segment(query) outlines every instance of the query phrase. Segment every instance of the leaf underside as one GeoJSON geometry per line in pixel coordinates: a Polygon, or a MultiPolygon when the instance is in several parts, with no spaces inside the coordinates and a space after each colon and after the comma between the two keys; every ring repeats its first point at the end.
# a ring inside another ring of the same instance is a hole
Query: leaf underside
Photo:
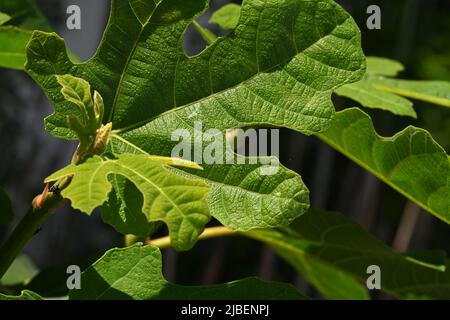
{"type": "MultiPolygon", "coordinates": [[[[328,128],[334,115],[334,108],[330,99],[332,91],[341,85],[359,80],[364,73],[365,61],[361,48],[359,29],[349,14],[332,0],[294,0],[244,1],[239,25],[226,37],[218,39],[197,56],[187,57],[183,50],[182,41],[186,27],[206,9],[207,0],[164,0],[156,4],[137,1],[120,1],[112,0],[110,19],[97,53],[87,62],[74,64],[67,57],[65,43],[57,35],[36,31],[28,45],[26,70],[43,89],[54,105],[56,112],[46,120],[46,129],[57,137],[72,139],[74,135],[67,127],[67,115],[76,115],[73,105],[62,96],[54,75],[70,74],[85,80],[102,95],[105,105],[104,122],[113,122],[113,154],[130,153],[169,156],[177,142],[171,139],[175,130],[186,129],[193,137],[196,123],[201,122],[205,131],[212,127],[221,130],[252,126],[284,126],[309,135],[328,128]]],[[[298,175],[282,166],[271,176],[261,175],[262,159],[257,164],[211,165],[205,163],[203,171],[184,170],[185,175],[205,180],[212,188],[207,200],[212,215],[226,225],[238,230],[286,225],[305,212],[309,205],[308,191],[298,175]]],[[[130,231],[135,222],[127,223],[123,195],[134,193],[122,185],[115,187],[104,216],[117,230],[130,231]],[[111,213],[117,213],[121,219],[111,219],[111,213]]],[[[128,203],[129,207],[139,208],[139,199],[134,203],[128,203]]],[[[146,232],[146,226],[134,232],[141,234],[146,232]]],[[[141,212],[134,213],[141,218],[141,212]]]]}

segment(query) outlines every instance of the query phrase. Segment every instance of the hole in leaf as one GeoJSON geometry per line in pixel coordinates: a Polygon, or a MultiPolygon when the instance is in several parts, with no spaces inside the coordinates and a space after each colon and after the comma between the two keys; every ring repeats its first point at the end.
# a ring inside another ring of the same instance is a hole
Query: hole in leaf
{"type": "MultiPolygon", "coordinates": [[[[208,45],[207,41],[205,40],[196,28],[192,22],[188,27],[184,35],[183,44],[184,51],[187,56],[193,56],[198,54],[204,50],[208,45]]],[[[210,24],[209,21],[213,13],[224,5],[230,2],[225,0],[212,0],[207,11],[202,15],[196,19],[196,22],[203,28],[210,32],[216,36],[221,37],[225,36],[233,30],[227,30],[221,29],[219,25],[215,24],[210,24]]],[[[239,3],[240,1],[235,2],[239,3]]]]}

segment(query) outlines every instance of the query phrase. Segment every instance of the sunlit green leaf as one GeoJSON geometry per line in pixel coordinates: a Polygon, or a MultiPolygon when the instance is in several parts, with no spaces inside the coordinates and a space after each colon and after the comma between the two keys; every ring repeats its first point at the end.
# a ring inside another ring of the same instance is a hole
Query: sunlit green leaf
{"type": "Polygon", "coordinates": [[[357,108],[352,108],[339,112],[336,116],[332,126],[318,137],[405,196],[445,222],[450,223],[450,164],[447,153],[436,143],[428,132],[422,129],[410,126],[392,137],[381,137],[375,131],[369,116],[357,108]]]}
{"type": "Polygon", "coordinates": [[[415,118],[417,117],[416,113],[413,108],[413,103],[405,98],[416,99],[443,106],[450,107],[450,82],[440,81],[419,81],[395,79],[390,77],[395,77],[399,72],[403,70],[403,66],[398,61],[377,57],[367,57],[367,70],[365,78],[358,82],[346,85],[335,90],[336,94],[355,100],[365,107],[386,110],[398,115],[409,116],[415,118]]]}
{"type": "Polygon", "coordinates": [[[112,187],[107,177],[114,174],[122,175],[132,182],[143,195],[142,211],[149,221],[162,221],[168,225],[173,246],[179,250],[186,250],[192,247],[210,218],[205,198],[210,189],[207,184],[199,180],[187,179],[173,172],[162,162],[153,160],[149,157],[144,155],[130,155],[124,154],[113,160],[105,159],[95,156],[78,165],[71,165],[51,175],[46,181],[54,181],[66,176],[73,174],[73,178],[69,186],[61,192],[64,197],[70,199],[72,207],[80,210],[89,214],[97,207],[105,202],[112,187]]]}
{"type": "Polygon", "coordinates": [[[4,13],[0,12],[0,26],[2,25],[11,19],[12,18],[8,15],[4,13]]]}
{"type": "Polygon", "coordinates": [[[381,57],[367,57],[367,68],[366,73],[371,76],[378,75],[390,77],[395,77],[399,73],[404,70],[404,66],[398,61],[381,57]]]}
{"type": "Polygon", "coordinates": [[[359,80],[364,72],[365,61],[360,45],[360,33],[353,19],[333,1],[277,0],[264,1],[248,0],[243,3],[242,22],[233,33],[215,42],[200,54],[187,58],[182,47],[182,39],[185,29],[206,8],[207,0],[175,0],[140,6],[134,1],[113,1],[109,23],[96,55],[85,63],[73,64],[68,58],[63,40],[54,34],[36,32],[29,44],[26,69],[42,87],[55,106],[56,113],[47,120],[47,129],[56,136],[68,138],[74,136],[67,129],[66,117],[72,107],[62,97],[52,76],[68,74],[84,79],[103,96],[105,104],[105,122],[112,122],[114,129],[126,131],[143,126],[162,113],[174,109],[166,116],[170,118],[190,114],[199,109],[198,115],[190,117],[189,122],[201,120],[216,128],[229,128],[265,124],[289,127],[308,134],[319,131],[329,125],[335,111],[330,98],[332,90],[344,84],[359,80]]]}

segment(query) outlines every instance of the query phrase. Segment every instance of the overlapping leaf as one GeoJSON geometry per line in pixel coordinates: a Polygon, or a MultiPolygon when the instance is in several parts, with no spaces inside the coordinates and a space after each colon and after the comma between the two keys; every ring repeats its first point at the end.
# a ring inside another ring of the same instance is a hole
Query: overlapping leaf
{"type": "Polygon", "coordinates": [[[79,289],[70,290],[69,299],[89,299],[93,300],[118,299],[135,299],[140,300],[163,299],[207,299],[211,300],[218,299],[305,299],[306,297],[297,291],[292,285],[286,284],[265,282],[255,278],[248,278],[219,285],[207,286],[195,286],[191,287],[172,284],[165,280],[162,274],[161,255],[160,250],[152,246],[143,246],[138,244],[127,248],[110,250],[100,259],[82,273],[81,280],[83,286],[79,289]]]}
{"type": "Polygon", "coordinates": [[[210,218],[205,200],[206,195],[210,189],[208,185],[202,181],[184,178],[166,169],[164,162],[153,160],[150,156],[140,155],[130,155],[124,154],[113,160],[105,159],[95,156],[78,165],[71,165],[51,175],[46,181],[54,181],[69,175],[73,175],[73,179],[68,187],[61,192],[63,196],[71,200],[73,207],[87,213],[91,213],[95,208],[101,205],[107,200],[108,194],[111,190],[111,183],[108,179],[109,175],[117,174],[125,177],[132,182],[143,195],[142,211],[149,221],[164,221],[169,228],[172,245],[179,250],[186,250],[192,247],[199,235],[210,218]]]}
{"type": "Polygon", "coordinates": [[[439,105],[450,107],[450,82],[440,81],[421,81],[405,80],[390,78],[397,76],[398,72],[402,71],[403,67],[399,62],[385,58],[373,57],[367,57],[367,69],[366,76],[361,81],[343,86],[334,91],[339,95],[344,96],[357,101],[366,107],[386,110],[398,115],[410,116],[415,118],[416,114],[413,107],[413,103],[404,97],[420,100],[439,105]]]}
{"type": "Polygon", "coordinates": [[[281,256],[302,274],[327,298],[336,299],[360,299],[364,297],[366,279],[371,275],[367,273],[367,267],[371,265],[379,265],[381,272],[381,289],[397,298],[416,299],[450,299],[450,271],[448,264],[445,272],[440,271],[412,262],[407,258],[395,252],[383,243],[371,235],[351,219],[337,213],[315,211],[311,211],[296,220],[293,225],[281,231],[270,230],[250,231],[246,235],[269,244],[281,256]]]}
{"type": "Polygon", "coordinates": [[[410,126],[392,137],[386,138],[379,136],[375,131],[369,116],[357,108],[351,108],[337,113],[332,126],[325,132],[319,135],[319,138],[376,176],[402,194],[445,222],[450,223],[450,164],[448,156],[445,151],[436,143],[428,132],[422,129],[410,126]]]}

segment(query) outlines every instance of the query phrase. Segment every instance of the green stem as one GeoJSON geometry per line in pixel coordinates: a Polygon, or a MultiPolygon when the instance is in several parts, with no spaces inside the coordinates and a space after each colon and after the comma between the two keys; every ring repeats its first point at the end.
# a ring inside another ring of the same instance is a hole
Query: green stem
{"type": "MultiPolygon", "coordinates": [[[[198,238],[198,240],[214,238],[225,236],[236,235],[238,232],[232,230],[226,227],[222,226],[220,227],[216,227],[206,228],[203,232],[198,238]]],[[[150,244],[155,246],[161,249],[165,248],[169,248],[171,245],[170,239],[169,235],[164,237],[147,241],[147,244],[150,244]]]]}
{"type": "Polygon", "coordinates": [[[209,44],[212,44],[217,38],[217,36],[210,31],[210,30],[203,27],[197,22],[194,19],[193,24],[195,28],[203,39],[209,44]]]}
{"type": "Polygon", "coordinates": [[[46,220],[54,209],[63,203],[63,199],[58,195],[54,193],[49,193],[44,202],[40,208],[36,208],[36,201],[34,200],[31,207],[4,244],[0,250],[0,279],[2,278],[12,263],[35,233],[46,220]]]}

